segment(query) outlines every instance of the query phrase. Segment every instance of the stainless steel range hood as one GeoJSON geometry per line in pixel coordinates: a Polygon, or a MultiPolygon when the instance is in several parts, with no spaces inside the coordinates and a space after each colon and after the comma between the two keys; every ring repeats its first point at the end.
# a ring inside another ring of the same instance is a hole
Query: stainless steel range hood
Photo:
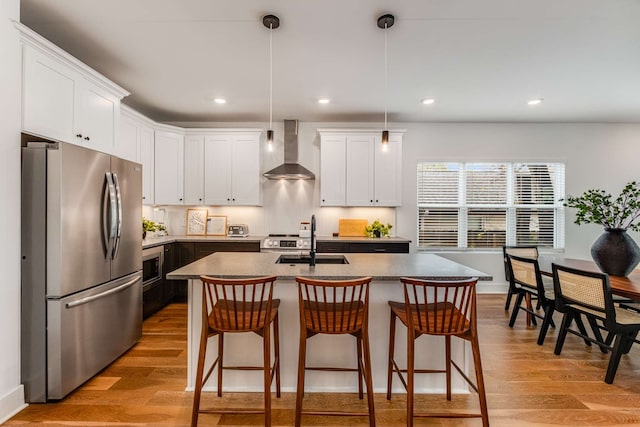
{"type": "Polygon", "coordinates": [[[306,180],[315,179],[315,175],[310,171],[298,163],[298,120],[284,120],[284,163],[269,171],[263,174],[266,178],[271,179],[306,180]]]}

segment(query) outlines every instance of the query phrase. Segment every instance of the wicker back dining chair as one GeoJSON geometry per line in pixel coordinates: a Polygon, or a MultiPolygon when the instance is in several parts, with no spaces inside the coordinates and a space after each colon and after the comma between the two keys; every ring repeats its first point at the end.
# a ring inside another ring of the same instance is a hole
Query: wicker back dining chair
{"type": "Polygon", "coordinates": [[[524,311],[533,317],[536,317],[542,320],[537,342],[538,346],[543,344],[549,327],[553,322],[552,318],[555,308],[555,304],[553,288],[547,288],[543,281],[537,259],[525,258],[512,255],[507,255],[507,263],[508,275],[510,279],[510,288],[516,297],[516,300],[509,323],[509,327],[513,327],[520,311],[524,311]],[[541,315],[528,304],[531,299],[537,299],[540,306],[544,312],[544,316],[541,315]]]}
{"type": "Polygon", "coordinates": [[[503,246],[503,258],[505,274],[505,278],[507,282],[508,286],[507,295],[505,303],[505,310],[509,310],[510,308],[513,295],[513,291],[510,285],[511,280],[510,275],[508,268],[507,261],[507,256],[512,255],[520,257],[533,259],[537,259],[539,254],[538,251],[537,246],[503,246]]]}
{"type": "Polygon", "coordinates": [[[296,397],[295,426],[300,427],[302,415],[342,415],[369,416],[369,427],[376,427],[373,395],[371,358],[368,329],[369,289],[371,277],[347,280],[322,280],[300,277],[295,277],[298,285],[300,325],[300,333],[298,379],[296,397]],[[350,412],[326,410],[302,411],[306,370],[358,372],[358,397],[363,400],[363,379],[366,386],[368,412],[350,412]],[[341,335],[348,334],[356,337],[357,368],[340,367],[310,367],[306,365],[307,340],[318,334],[341,335]]]}
{"type": "Polygon", "coordinates": [[[200,276],[203,287],[202,302],[202,325],[192,412],[192,426],[197,426],[199,414],[264,414],[264,426],[271,426],[271,385],[275,376],[277,397],[281,396],[280,374],[278,311],[280,300],[273,298],[273,290],[276,277],[271,276],[247,279],[226,279],[200,276]],[[217,365],[217,396],[222,396],[223,370],[259,370],[263,371],[264,389],[264,407],[260,409],[200,409],[202,388],[217,365]],[[225,366],[223,362],[224,350],[224,334],[229,333],[251,332],[263,337],[263,366],[225,366]],[[218,337],[218,355],[205,374],[205,360],[208,340],[214,336],[218,337]],[[274,360],[271,365],[271,329],[273,325],[274,360]]]}
{"type": "Polygon", "coordinates": [[[605,376],[605,382],[611,384],[615,377],[618,366],[623,354],[627,354],[630,350],[640,329],[640,313],[615,306],[608,275],[596,272],[585,271],[555,264],[552,264],[557,310],[564,313],[555,348],[554,353],[560,355],[568,332],[611,351],[608,367],[605,376]],[[585,316],[591,322],[595,337],[594,339],[582,331],[571,329],[572,321],[577,320],[581,316],[585,316]],[[608,335],[603,339],[597,328],[593,328],[597,323],[608,335]]]}
{"type": "Polygon", "coordinates": [[[397,373],[407,392],[407,427],[413,426],[415,417],[460,418],[481,418],[484,427],[489,426],[489,422],[483,375],[477,330],[476,299],[476,287],[477,279],[441,282],[407,278],[401,278],[404,292],[404,302],[389,301],[391,311],[387,387],[387,399],[391,399],[393,372],[397,373]],[[417,414],[414,409],[414,375],[418,373],[444,373],[446,380],[446,398],[451,401],[451,377],[452,367],[456,369],[469,385],[473,389],[478,393],[480,413],[422,412],[417,414]],[[422,335],[444,336],[445,342],[445,369],[415,369],[415,340],[422,335]],[[469,342],[472,350],[476,382],[471,381],[451,356],[451,337],[457,337],[469,342]],[[407,328],[407,369],[401,369],[394,358],[395,344],[395,332],[396,318],[407,328]]]}

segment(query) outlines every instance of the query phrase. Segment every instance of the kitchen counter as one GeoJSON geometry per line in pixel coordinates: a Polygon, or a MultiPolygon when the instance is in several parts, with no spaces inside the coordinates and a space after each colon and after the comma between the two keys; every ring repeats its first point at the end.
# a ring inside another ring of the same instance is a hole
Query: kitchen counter
{"type": "MultiPolygon", "coordinates": [[[[373,277],[369,299],[369,329],[371,340],[374,392],[386,391],[386,378],[389,324],[389,300],[404,301],[402,287],[398,279],[403,276],[448,280],[477,276],[481,280],[492,280],[489,275],[433,254],[373,254],[353,253],[343,254],[350,264],[319,264],[314,267],[304,264],[275,264],[281,253],[231,253],[217,252],[167,274],[168,279],[188,279],[188,347],[187,390],[193,390],[202,318],[202,286],[200,274],[229,278],[243,278],[270,275],[276,275],[278,279],[274,289],[274,298],[280,299],[280,346],[282,391],[295,392],[297,380],[297,353],[299,338],[298,296],[295,277],[302,276],[333,280],[367,276],[373,277]]],[[[354,366],[353,337],[319,335],[310,340],[307,355],[308,365],[354,366]]],[[[262,361],[261,343],[251,334],[226,334],[225,339],[225,353],[237,363],[245,365],[260,365],[262,361]]],[[[357,376],[331,371],[320,376],[308,375],[306,385],[307,391],[357,391],[357,376]]],[[[224,389],[230,391],[259,391],[263,390],[262,377],[250,371],[224,372],[224,389]]],[[[415,352],[421,355],[418,367],[438,369],[444,344],[438,337],[424,337],[417,341],[415,352]]],[[[467,367],[472,365],[469,347],[461,340],[453,340],[451,349],[454,359],[469,374],[467,367]]],[[[440,376],[431,376],[416,382],[416,392],[427,393],[442,392],[445,382],[440,376]]],[[[453,393],[468,393],[467,385],[459,376],[453,375],[453,393]]],[[[396,353],[399,361],[406,357],[405,345],[401,344],[403,333],[398,333],[396,353]]],[[[209,340],[207,352],[213,358],[217,352],[217,340],[209,340]]],[[[217,390],[216,375],[212,376],[203,389],[209,391],[217,390]]],[[[401,393],[402,387],[396,380],[392,389],[401,393]]]]}
{"type": "MultiPolygon", "coordinates": [[[[240,241],[256,241],[260,242],[266,238],[266,235],[251,235],[247,237],[210,236],[209,236],[176,236],[148,237],[142,241],[143,250],[151,247],[178,242],[217,242],[240,241]]],[[[406,238],[398,237],[370,238],[365,236],[361,237],[345,237],[323,236],[316,236],[316,242],[335,242],[358,243],[409,243],[412,241],[406,238]]]]}
{"type": "Polygon", "coordinates": [[[148,237],[142,241],[142,248],[145,249],[156,246],[178,242],[260,242],[267,237],[265,236],[257,235],[253,236],[243,237],[213,236],[187,236],[183,235],[183,236],[148,237]]]}
{"type": "Polygon", "coordinates": [[[343,254],[350,264],[319,264],[314,267],[304,264],[275,264],[281,253],[228,253],[218,252],[171,272],[167,275],[167,279],[198,279],[202,274],[226,278],[242,278],[272,275],[278,276],[279,280],[294,280],[296,276],[304,276],[330,280],[339,280],[367,276],[371,276],[374,280],[395,281],[404,276],[432,279],[453,280],[469,277],[476,277],[480,280],[492,280],[491,276],[476,270],[434,254],[421,253],[415,254],[367,254],[355,253],[343,254]]]}

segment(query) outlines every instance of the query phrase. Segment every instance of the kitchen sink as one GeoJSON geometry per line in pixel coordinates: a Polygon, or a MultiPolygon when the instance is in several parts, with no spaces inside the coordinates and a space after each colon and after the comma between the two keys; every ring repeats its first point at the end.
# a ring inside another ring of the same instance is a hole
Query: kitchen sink
{"type": "MultiPolygon", "coordinates": [[[[276,260],[276,264],[310,264],[310,255],[294,255],[286,254],[281,256],[276,260]]],[[[316,264],[349,264],[347,258],[343,255],[326,255],[316,255],[316,264]]]]}

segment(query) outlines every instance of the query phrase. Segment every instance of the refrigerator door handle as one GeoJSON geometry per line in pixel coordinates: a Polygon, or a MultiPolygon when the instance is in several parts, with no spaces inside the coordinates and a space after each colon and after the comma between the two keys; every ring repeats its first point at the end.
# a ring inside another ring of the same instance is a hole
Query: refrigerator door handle
{"type": "Polygon", "coordinates": [[[96,295],[79,299],[65,304],[65,308],[71,308],[91,302],[105,297],[121,291],[132,286],[137,282],[141,280],[141,276],[139,276],[123,284],[109,290],[96,295]]]}
{"type": "Polygon", "coordinates": [[[121,191],[117,175],[116,173],[112,173],[115,190],[115,197],[117,208],[116,226],[114,246],[112,255],[112,259],[115,259],[117,256],[119,251],[122,231],[122,220],[123,216],[122,211],[122,200],[121,191]]]}
{"type": "Polygon", "coordinates": [[[105,227],[102,228],[104,233],[104,228],[109,227],[105,236],[106,256],[111,256],[112,248],[114,242],[116,231],[116,193],[113,178],[111,172],[106,172],[105,177],[107,184],[106,188],[108,205],[103,213],[103,217],[106,216],[108,220],[104,220],[105,227]]]}

